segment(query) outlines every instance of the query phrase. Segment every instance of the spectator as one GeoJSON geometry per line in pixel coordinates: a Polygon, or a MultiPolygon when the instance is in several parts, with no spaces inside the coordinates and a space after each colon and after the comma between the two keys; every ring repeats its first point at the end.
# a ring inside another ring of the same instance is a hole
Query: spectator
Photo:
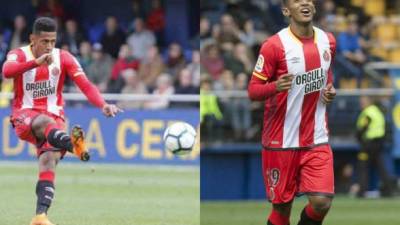
{"type": "Polygon", "coordinates": [[[65,26],[65,30],[61,35],[60,39],[61,44],[65,44],[69,46],[69,50],[72,54],[77,55],[78,55],[81,42],[85,40],[85,35],[78,29],[78,25],[76,21],[72,19],[66,21],[65,26]]]}
{"type": "Polygon", "coordinates": [[[118,52],[120,48],[121,45],[125,43],[126,38],[126,34],[125,33],[119,26],[117,19],[113,16],[109,16],[106,20],[105,25],[106,31],[102,34],[101,39],[101,43],[103,47],[103,51],[106,53],[110,54],[113,58],[117,58],[118,56],[118,52]]]}
{"type": "Polygon", "coordinates": [[[155,34],[158,47],[159,46],[165,46],[164,40],[165,16],[164,8],[163,8],[160,0],[152,0],[151,3],[151,9],[147,17],[147,21],[146,22],[147,28],[153,32],[155,34]]]}
{"type": "MultiPolygon", "coordinates": [[[[232,102],[233,109],[232,110],[232,118],[231,123],[233,127],[235,139],[240,141],[241,140],[249,140],[251,137],[250,129],[251,125],[251,101],[247,98],[235,98],[232,102]]],[[[248,77],[245,73],[241,73],[237,75],[235,83],[235,90],[239,90],[243,91],[247,90],[248,77]]]]}
{"type": "Polygon", "coordinates": [[[90,42],[86,41],[84,41],[80,43],[79,53],[77,57],[77,58],[84,71],[86,71],[88,70],[88,66],[92,63],[92,48],[90,42]]]}
{"type": "Polygon", "coordinates": [[[256,40],[255,33],[254,24],[252,20],[249,19],[245,21],[243,28],[243,30],[239,32],[239,38],[241,42],[245,44],[250,48],[251,48],[256,44],[256,40]]]}
{"type": "Polygon", "coordinates": [[[211,34],[210,23],[207,17],[201,17],[200,20],[200,35],[199,33],[200,39],[200,48],[204,48],[202,47],[206,45],[212,40],[211,34]]]}
{"type": "Polygon", "coordinates": [[[362,96],[360,99],[360,105],[362,110],[357,120],[357,138],[361,146],[361,150],[358,154],[358,183],[360,188],[357,194],[358,197],[365,197],[366,191],[368,190],[369,178],[369,173],[371,165],[378,173],[382,182],[381,193],[383,196],[390,197],[394,194],[396,178],[390,176],[385,166],[385,163],[383,158],[384,152],[384,145],[386,133],[385,124],[385,116],[381,108],[379,103],[375,103],[369,96],[362,96]]]}
{"type": "Polygon", "coordinates": [[[200,85],[200,66],[201,68],[200,61],[200,53],[198,50],[194,50],[192,53],[192,61],[191,63],[187,65],[187,69],[190,71],[192,79],[192,85],[196,87],[199,87],[200,85]]]}
{"type": "Polygon", "coordinates": [[[156,44],[156,40],[154,35],[153,32],[146,29],[142,18],[136,18],[134,22],[134,26],[135,30],[133,33],[128,36],[127,41],[128,45],[134,50],[133,52],[133,56],[141,60],[145,57],[148,49],[152,46],[156,44]]]}
{"type": "Polygon", "coordinates": [[[152,8],[148,15],[146,23],[148,28],[152,31],[156,33],[162,32],[164,30],[165,24],[165,13],[163,8],[162,7],[160,0],[152,0],[151,5],[152,8]]]}
{"type": "Polygon", "coordinates": [[[171,43],[168,49],[167,63],[166,64],[167,68],[166,69],[167,73],[171,74],[174,79],[176,79],[180,71],[181,70],[185,67],[186,63],[185,56],[184,58],[182,47],[177,43],[171,43]]]}
{"type": "MultiPolygon", "coordinates": [[[[177,83],[175,86],[175,93],[178,94],[199,94],[199,88],[194,86],[193,87],[192,75],[190,70],[186,68],[182,70],[181,70],[179,74],[179,78],[177,83]]],[[[196,103],[190,102],[177,102],[172,106],[179,107],[199,107],[199,105],[196,101],[196,103]]]]}
{"type": "Polygon", "coordinates": [[[131,69],[138,70],[140,64],[138,59],[137,59],[132,56],[130,47],[126,44],[123,44],[120,49],[117,61],[115,63],[112,68],[110,81],[108,87],[108,92],[114,93],[118,93],[120,92],[123,85],[123,81],[120,76],[121,72],[125,70],[130,68],[131,69]]]}
{"type": "MultiPolygon", "coordinates": [[[[224,70],[221,76],[217,82],[214,82],[214,88],[215,90],[228,91],[233,91],[235,87],[235,79],[233,74],[232,71],[228,70],[224,70]]],[[[230,129],[232,128],[233,110],[234,110],[231,98],[221,98],[220,101],[221,106],[223,114],[224,114],[224,126],[230,129]]],[[[232,138],[232,136],[230,136],[226,138],[232,138]]]]}
{"type": "Polygon", "coordinates": [[[338,43],[338,53],[335,59],[336,64],[337,74],[351,75],[351,77],[356,78],[358,82],[358,86],[360,86],[361,79],[363,74],[362,67],[363,63],[365,63],[367,59],[365,54],[362,52],[359,40],[360,40],[360,37],[358,28],[358,24],[354,21],[349,21],[348,28],[346,32],[340,33],[337,39],[338,43]]]}
{"type": "MultiPolygon", "coordinates": [[[[84,71],[87,72],[90,64],[92,63],[92,48],[89,42],[85,41],[82,41],[80,45],[79,52],[78,56],[76,58],[84,71]]],[[[73,83],[71,79],[67,75],[65,82],[65,84],[64,89],[68,92],[79,92],[78,88],[73,83]]],[[[68,47],[68,45],[65,46],[68,47]]]]}
{"type": "Polygon", "coordinates": [[[14,25],[9,45],[10,49],[14,49],[20,47],[29,43],[29,38],[30,32],[26,24],[25,16],[19,15],[15,17],[14,21],[14,25]]]}
{"type": "MultiPolygon", "coordinates": [[[[122,70],[121,75],[124,80],[125,85],[122,89],[121,93],[124,94],[147,94],[148,92],[144,83],[140,80],[138,75],[134,69],[128,68],[130,69],[122,70]]],[[[121,108],[131,109],[133,108],[138,109],[143,107],[143,101],[134,101],[128,100],[130,101],[119,101],[118,104],[121,108]]]]}
{"type": "Polygon", "coordinates": [[[62,22],[67,17],[66,15],[63,7],[58,0],[46,0],[42,1],[38,0],[33,0],[33,5],[37,7],[37,16],[44,16],[51,17],[55,17],[61,20],[62,22]]]}
{"type": "Polygon", "coordinates": [[[201,81],[200,92],[200,112],[201,132],[202,142],[205,143],[207,139],[207,141],[220,140],[222,131],[221,127],[223,118],[223,114],[222,114],[218,104],[218,100],[216,95],[212,93],[212,83],[210,79],[205,79],[201,81]]]}
{"type": "Polygon", "coordinates": [[[142,81],[146,84],[148,88],[152,90],[154,89],[156,85],[156,81],[158,77],[164,70],[165,66],[157,46],[153,45],[147,50],[147,54],[146,56],[141,63],[139,67],[139,76],[142,81]]]}
{"type": "Polygon", "coordinates": [[[148,109],[164,109],[169,107],[170,102],[168,98],[165,97],[167,97],[173,94],[174,94],[174,88],[172,85],[172,80],[169,74],[161,74],[157,79],[156,85],[156,89],[151,93],[154,95],[161,95],[161,97],[152,98],[152,99],[146,102],[145,101],[144,107],[148,109]]]}
{"type": "MultiPolygon", "coordinates": [[[[146,13],[143,6],[142,1],[143,0],[132,0],[131,3],[131,7],[132,11],[131,15],[135,17],[133,18],[144,18],[146,13]]],[[[131,27],[130,26],[129,32],[131,31],[131,27]]]]}
{"type": "Polygon", "coordinates": [[[224,69],[224,61],[220,53],[220,51],[219,47],[215,44],[210,44],[204,48],[204,52],[201,57],[201,64],[204,68],[210,75],[213,80],[218,80],[221,74],[224,69]]]}
{"type": "Polygon", "coordinates": [[[231,70],[234,74],[238,74],[243,72],[249,74],[252,72],[254,64],[250,54],[246,45],[242,43],[239,43],[234,47],[233,54],[226,53],[225,60],[224,60],[226,68],[227,69],[231,70]]]}
{"type": "Polygon", "coordinates": [[[198,94],[199,92],[198,88],[194,87],[192,83],[192,75],[189,70],[185,68],[186,69],[181,70],[179,74],[179,78],[177,83],[175,87],[175,93],[178,94],[198,94]]]}
{"type": "Polygon", "coordinates": [[[103,52],[102,47],[102,45],[96,42],[93,46],[92,57],[93,61],[92,62],[88,67],[87,75],[88,75],[89,80],[90,80],[95,84],[96,84],[101,92],[105,92],[107,88],[108,80],[110,76],[113,63],[113,59],[108,54],[103,52]]]}
{"type": "Polygon", "coordinates": [[[231,45],[232,45],[236,44],[240,42],[240,38],[239,37],[240,31],[232,16],[229,14],[225,14],[221,16],[221,34],[218,40],[217,40],[219,44],[220,44],[222,49],[229,49],[231,45]]]}

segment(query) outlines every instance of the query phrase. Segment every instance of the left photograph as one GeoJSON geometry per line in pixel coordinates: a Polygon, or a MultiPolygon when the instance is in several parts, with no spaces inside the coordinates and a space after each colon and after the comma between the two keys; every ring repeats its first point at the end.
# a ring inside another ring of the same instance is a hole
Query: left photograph
{"type": "Polygon", "coordinates": [[[120,0],[116,3],[105,0],[56,0],[8,1],[0,0],[3,6],[0,10],[0,135],[0,200],[0,224],[15,225],[133,225],[200,225],[199,178],[200,149],[199,144],[199,89],[200,77],[199,34],[199,5],[187,0],[165,1],[120,0]]]}

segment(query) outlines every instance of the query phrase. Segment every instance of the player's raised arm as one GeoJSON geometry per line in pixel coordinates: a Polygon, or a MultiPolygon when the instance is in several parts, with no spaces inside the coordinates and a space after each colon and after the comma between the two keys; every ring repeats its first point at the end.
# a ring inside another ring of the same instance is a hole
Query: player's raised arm
{"type": "Polygon", "coordinates": [[[87,78],[85,74],[77,60],[69,53],[63,50],[62,55],[63,64],[67,71],[67,73],[82,92],[87,98],[90,103],[97,107],[102,109],[103,114],[108,117],[114,117],[118,113],[123,111],[120,108],[113,104],[109,104],[104,100],[96,86],[91,83],[87,78]]]}
{"type": "Polygon", "coordinates": [[[24,55],[21,50],[18,49],[10,51],[7,55],[7,57],[5,63],[3,64],[2,73],[3,74],[5,78],[13,78],[20,74],[21,74],[29,70],[38,66],[38,65],[35,60],[26,61],[24,55]]]}

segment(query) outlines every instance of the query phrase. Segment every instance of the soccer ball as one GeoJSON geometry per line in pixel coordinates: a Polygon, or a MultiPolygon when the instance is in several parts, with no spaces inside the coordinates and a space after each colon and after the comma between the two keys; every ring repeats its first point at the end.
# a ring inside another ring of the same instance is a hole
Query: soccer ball
{"type": "Polygon", "coordinates": [[[192,149],[195,143],[196,136],[196,132],[194,128],[189,124],[184,122],[177,122],[168,127],[165,131],[163,137],[166,148],[168,150],[174,154],[177,155],[183,155],[190,152],[192,149]]]}

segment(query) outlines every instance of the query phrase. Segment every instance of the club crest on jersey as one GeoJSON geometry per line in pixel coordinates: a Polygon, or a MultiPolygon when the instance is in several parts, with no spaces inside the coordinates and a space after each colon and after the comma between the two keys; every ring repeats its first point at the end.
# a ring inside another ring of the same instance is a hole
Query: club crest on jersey
{"type": "Polygon", "coordinates": [[[253,69],[257,72],[261,73],[264,66],[264,57],[260,54],[258,58],[257,63],[256,62],[255,69],[253,69]]]}
{"type": "Polygon", "coordinates": [[[325,75],[323,69],[324,68],[318,68],[313,70],[312,70],[300,75],[297,75],[295,79],[295,85],[303,85],[304,87],[304,93],[306,94],[322,90],[325,84],[325,75]]]}
{"type": "Polygon", "coordinates": [[[53,67],[51,71],[51,73],[53,76],[57,76],[61,73],[60,72],[59,68],[55,67],[53,67]]]}
{"type": "Polygon", "coordinates": [[[330,60],[330,54],[326,49],[323,54],[323,57],[326,62],[329,62],[330,60]]]}

